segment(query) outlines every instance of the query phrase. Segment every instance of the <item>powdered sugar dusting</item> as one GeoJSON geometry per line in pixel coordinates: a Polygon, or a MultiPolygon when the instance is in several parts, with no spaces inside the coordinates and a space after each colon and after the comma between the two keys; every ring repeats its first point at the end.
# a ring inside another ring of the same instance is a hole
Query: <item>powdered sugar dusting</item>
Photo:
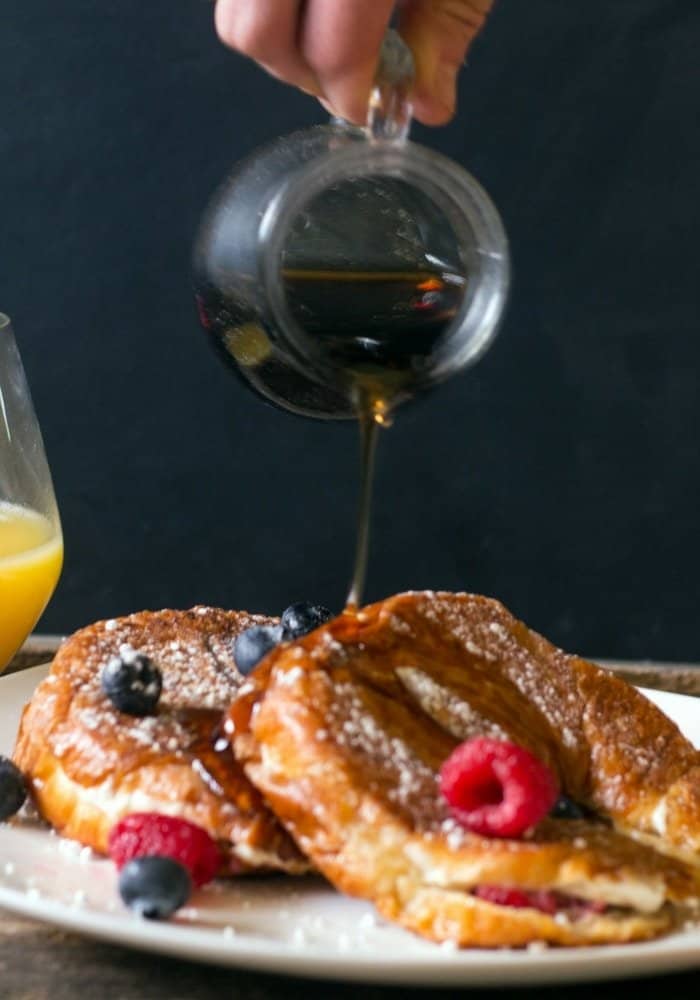
{"type": "Polygon", "coordinates": [[[181,755],[192,743],[196,736],[181,713],[191,709],[222,711],[227,708],[241,681],[233,659],[232,646],[236,635],[252,625],[273,623],[274,619],[242,612],[231,613],[200,606],[189,611],[167,612],[157,615],[142,613],[98,623],[78,633],[66,642],[57,656],[50,677],[65,678],[73,689],[67,720],[58,723],[50,737],[54,754],[59,758],[74,751],[87,758],[92,739],[99,742],[94,768],[106,770],[131,749],[135,752],[151,751],[155,754],[181,755]],[[117,712],[101,688],[101,673],[116,656],[131,663],[140,653],[150,658],[162,673],[162,691],[155,714],[141,718],[117,712]],[[114,750],[115,760],[110,762],[107,746],[114,750]]]}
{"type": "Polygon", "coordinates": [[[338,745],[359,756],[361,766],[366,773],[369,787],[385,796],[395,805],[407,811],[417,826],[432,826],[444,817],[446,806],[439,794],[437,772],[424,762],[408,741],[381,724],[362,700],[360,689],[350,683],[335,684],[334,696],[325,725],[338,745]]]}
{"type": "Polygon", "coordinates": [[[462,741],[478,736],[487,736],[497,739],[504,739],[508,736],[500,726],[480,713],[464,699],[457,696],[454,691],[440,683],[423,670],[411,667],[397,667],[396,672],[403,684],[425,713],[457,739],[462,741]]]}
{"type": "Polygon", "coordinates": [[[457,641],[462,650],[477,661],[474,666],[503,689],[512,686],[522,698],[520,704],[524,712],[537,714],[568,748],[573,749],[583,741],[582,724],[583,709],[572,670],[565,669],[566,656],[559,650],[546,643],[511,616],[498,602],[470,595],[460,595],[457,601],[453,595],[436,595],[433,599],[421,601],[421,614],[457,641]]]}

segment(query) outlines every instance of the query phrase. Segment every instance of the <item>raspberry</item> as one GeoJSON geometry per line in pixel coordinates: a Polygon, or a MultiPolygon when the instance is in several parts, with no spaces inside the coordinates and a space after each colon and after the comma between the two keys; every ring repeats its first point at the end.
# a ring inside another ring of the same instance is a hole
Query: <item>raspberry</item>
{"type": "Polygon", "coordinates": [[[531,900],[530,905],[541,912],[553,916],[560,910],[565,908],[567,897],[550,890],[537,890],[528,894],[531,900]]]}
{"type": "Polygon", "coordinates": [[[577,918],[590,914],[600,914],[606,911],[607,903],[588,901],[549,890],[526,891],[499,886],[479,885],[473,889],[472,894],[478,898],[495,905],[517,908],[532,908],[551,916],[563,911],[570,917],[577,918]]]}
{"type": "Polygon", "coordinates": [[[583,908],[585,912],[589,913],[600,914],[605,912],[609,905],[603,901],[584,901],[583,908]]]}
{"type": "Polygon", "coordinates": [[[195,824],[180,818],[154,813],[134,813],[127,816],[115,825],[110,832],[108,843],[109,854],[120,870],[131,859],[150,856],[166,857],[178,862],[187,869],[195,886],[200,886],[214,878],[221,862],[221,855],[218,846],[205,830],[195,824]]]}
{"type": "Polygon", "coordinates": [[[502,906],[521,908],[531,907],[532,905],[529,895],[526,892],[505,887],[484,885],[475,887],[473,891],[474,896],[487,902],[502,906]]]}
{"type": "Polygon", "coordinates": [[[486,738],[475,738],[459,745],[444,763],[440,771],[440,787],[454,817],[469,830],[480,835],[490,837],[518,838],[547,815],[558,798],[557,784],[552,771],[527,750],[513,743],[486,738]]]}

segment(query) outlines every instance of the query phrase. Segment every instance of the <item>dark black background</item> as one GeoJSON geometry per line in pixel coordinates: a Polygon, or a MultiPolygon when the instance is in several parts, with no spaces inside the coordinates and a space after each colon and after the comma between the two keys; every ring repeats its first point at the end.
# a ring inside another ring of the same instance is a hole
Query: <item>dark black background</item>
{"type": "MultiPolygon", "coordinates": [[[[508,315],[496,345],[480,365],[404,415],[382,441],[368,598],[411,587],[468,589],[498,596],[528,622],[569,648],[595,655],[698,659],[698,371],[699,93],[700,6],[693,0],[501,0],[462,77],[459,117],[446,129],[415,129],[416,138],[457,158],[481,180],[500,208],[511,240],[515,280],[508,315]]],[[[2,0],[0,85],[0,306],[13,316],[53,470],[67,544],[64,577],[41,625],[44,630],[70,630],[95,618],[142,608],[207,602],[272,612],[303,596],[340,606],[350,567],[356,484],[355,429],[305,422],[265,407],[219,368],[197,325],[189,284],[189,251],[201,209],[230,166],[251,148],[279,133],[323,119],[321,109],[223,48],[214,37],[211,6],[202,0],[62,0],[2,0]]]]}

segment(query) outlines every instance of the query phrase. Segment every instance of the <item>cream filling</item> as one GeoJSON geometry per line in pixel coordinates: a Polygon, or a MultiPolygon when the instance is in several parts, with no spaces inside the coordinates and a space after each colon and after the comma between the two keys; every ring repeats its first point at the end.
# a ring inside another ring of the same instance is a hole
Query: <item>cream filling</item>
{"type": "MultiPolygon", "coordinates": [[[[661,876],[638,877],[634,879],[628,878],[622,881],[613,880],[600,875],[585,881],[569,880],[564,879],[555,885],[542,887],[593,902],[602,902],[611,906],[630,908],[641,913],[649,914],[657,911],[665,904],[665,883],[661,876]]],[[[461,863],[457,857],[448,865],[436,863],[430,852],[425,850],[422,844],[408,842],[404,849],[406,856],[420,872],[421,880],[424,885],[459,891],[469,891],[484,881],[480,862],[461,863]]],[[[532,891],[533,886],[512,886],[532,891]]]]}
{"type": "MultiPolygon", "coordinates": [[[[362,824],[347,827],[345,843],[336,861],[342,868],[344,864],[344,855],[349,858],[354,869],[362,872],[364,881],[371,881],[378,895],[397,893],[406,902],[423,890],[433,889],[464,894],[476,903],[483,901],[471,896],[471,891],[484,881],[483,865],[477,860],[465,862],[453,857],[448,864],[442,863],[423,843],[406,837],[403,831],[392,824],[385,825],[378,837],[368,838],[362,824]]],[[[601,876],[584,881],[563,878],[555,885],[539,887],[593,902],[602,902],[609,906],[630,909],[644,915],[657,913],[666,904],[665,883],[660,875],[619,881],[601,876]]],[[[524,890],[537,891],[535,886],[512,886],[524,890]]]]}
{"type": "Polygon", "coordinates": [[[651,825],[656,833],[663,837],[667,831],[667,823],[668,805],[666,799],[662,798],[652,812],[650,819],[651,825]]]}
{"type": "MultiPolygon", "coordinates": [[[[59,785],[58,794],[62,794],[59,788],[70,789],[70,793],[78,799],[78,808],[87,807],[100,811],[112,825],[128,814],[138,812],[154,812],[183,819],[190,812],[180,800],[155,797],[139,789],[129,792],[115,790],[113,777],[109,777],[102,782],[89,786],[81,786],[68,777],[63,770],[54,772],[51,780],[59,785]]],[[[244,863],[252,867],[279,868],[282,863],[284,870],[293,874],[307,871],[309,867],[308,863],[292,860],[284,862],[275,854],[242,842],[230,842],[228,846],[230,851],[244,863]]]]}
{"type": "MultiPolygon", "coordinates": [[[[692,850],[687,850],[669,842],[659,835],[640,831],[630,826],[619,822],[614,824],[615,829],[629,838],[653,848],[660,854],[677,860],[693,868],[700,868],[700,854],[692,850]]],[[[659,809],[657,805],[655,812],[659,809]]]]}
{"type": "MultiPolygon", "coordinates": [[[[139,789],[128,792],[115,790],[113,778],[109,777],[102,782],[91,786],[80,786],[60,771],[60,783],[70,788],[78,802],[101,811],[111,822],[116,822],[130,812],[158,812],[173,816],[182,817],[186,811],[184,804],[178,801],[154,797],[139,789]]],[[[57,772],[53,780],[59,776],[57,772]]]]}
{"type": "Polygon", "coordinates": [[[275,854],[242,842],[231,845],[232,851],[242,862],[253,867],[279,869],[282,862],[285,871],[291,874],[296,874],[309,872],[311,866],[307,861],[290,859],[284,862],[275,854]]]}

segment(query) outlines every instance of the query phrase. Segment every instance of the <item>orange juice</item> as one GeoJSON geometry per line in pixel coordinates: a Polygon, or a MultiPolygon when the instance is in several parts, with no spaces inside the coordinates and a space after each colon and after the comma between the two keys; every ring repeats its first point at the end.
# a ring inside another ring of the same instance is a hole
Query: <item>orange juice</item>
{"type": "Polygon", "coordinates": [[[4,668],[37,622],[54,590],[61,570],[63,558],[63,544],[60,529],[46,518],[30,509],[0,501],[0,671],[4,668]]]}

